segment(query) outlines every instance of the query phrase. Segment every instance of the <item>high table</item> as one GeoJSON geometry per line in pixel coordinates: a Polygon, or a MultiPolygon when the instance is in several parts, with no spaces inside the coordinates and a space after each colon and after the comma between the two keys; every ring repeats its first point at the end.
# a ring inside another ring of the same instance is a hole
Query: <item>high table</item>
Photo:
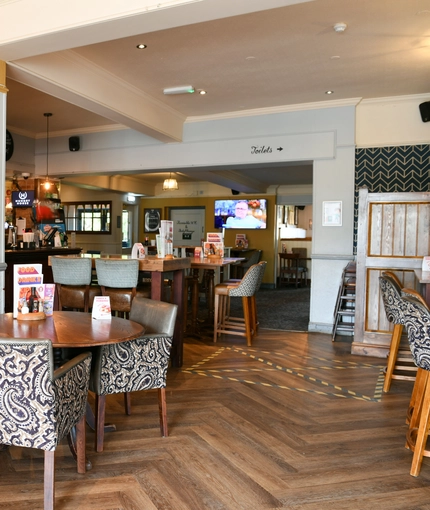
{"type": "Polygon", "coordinates": [[[417,269],[414,270],[415,275],[422,287],[422,292],[421,292],[425,300],[429,307],[430,307],[430,271],[424,271],[417,269]]]}
{"type": "MultiPolygon", "coordinates": [[[[241,257],[233,258],[229,258],[206,258],[202,259],[196,258],[189,258],[193,275],[192,296],[192,315],[191,332],[194,334],[198,334],[198,323],[197,316],[198,312],[199,290],[199,271],[202,269],[207,271],[207,303],[209,314],[209,319],[213,319],[214,303],[214,281],[215,269],[219,268],[221,269],[230,265],[235,265],[246,259],[241,257]]],[[[220,281],[223,282],[223,274],[220,270],[220,281]]]]}
{"type": "MultiPolygon", "coordinates": [[[[181,367],[183,363],[183,300],[184,278],[184,270],[190,268],[190,258],[180,258],[164,259],[149,255],[144,258],[138,259],[140,271],[151,272],[151,299],[158,300],[163,300],[164,294],[164,283],[165,273],[172,273],[173,281],[173,289],[172,302],[178,305],[177,317],[173,339],[171,354],[171,362],[173,367],[181,367]]],[[[91,258],[94,268],[96,258],[112,258],[124,260],[132,259],[130,255],[118,255],[112,254],[108,255],[86,254],[74,255],[74,257],[78,257],[91,258]]]]}

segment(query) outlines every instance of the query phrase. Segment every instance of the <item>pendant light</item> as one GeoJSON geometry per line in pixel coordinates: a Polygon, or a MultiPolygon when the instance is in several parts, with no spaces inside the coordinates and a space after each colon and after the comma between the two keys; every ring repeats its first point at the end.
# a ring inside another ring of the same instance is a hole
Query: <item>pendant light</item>
{"type": "Polygon", "coordinates": [[[47,121],[46,128],[46,174],[45,181],[43,185],[43,186],[45,190],[49,190],[51,187],[51,183],[49,180],[48,164],[49,148],[49,119],[52,115],[52,113],[43,113],[46,118],[46,123],[47,121]]]}
{"type": "Polygon", "coordinates": [[[177,190],[178,188],[178,184],[176,179],[171,177],[171,171],[170,174],[169,178],[164,180],[162,189],[166,191],[167,190],[177,190]]]}

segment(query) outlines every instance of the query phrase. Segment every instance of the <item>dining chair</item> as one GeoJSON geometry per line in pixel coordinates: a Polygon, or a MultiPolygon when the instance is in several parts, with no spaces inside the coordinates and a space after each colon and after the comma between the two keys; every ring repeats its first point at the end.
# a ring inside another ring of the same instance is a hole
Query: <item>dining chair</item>
{"type": "Polygon", "coordinates": [[[415,381],[415,377],[417,369],[413,362],[410,350],[399,350],[404,322],[403,315],[402,284],[394,273],[390,271],[384,271],[379,278],[379,285],[386,315],[388,321],[394,324],[389,350],[385,375],[383,390],[385,392],[389,392],[392,380],[404,380],[415,381]]]}
{"type": "Polygon", "coordinates": [[[143,297],[150,297],[150,287],[137,290],[139,275],[139,261],[136,259],[102,258],[95,261],[98,282],[100,286],[102,295],[110,297],[110,305],[113,314],[127,318],[129,315],[134,297],[139,293],[143,297]]]}
{"type": "Polygon", "coordinates": [[[299,255],[298,265],[299,267],[299,274],[301,274],[301,278],[307,288],[308,280],[307,255],[307,248],[303,247],[293,247],[292,246],[291,251],[293,254],[298,253],[299,255]]]}
{"type": "Polygon", "coordinates": [[[254,250],[247,259],[241,262],[237,265],[233,266],[235,270],[235,276],[241,279],[246,272],[251,266],[260,262],[262,255],[262,250],[254,250]]]}
{"type": "Polygon", "coordinates": [[[424,456],[430,456],[430,451],[425,449],[429,432],[430,416],[430,313],[428,306],[412,296],[405,295],[401,298],[404,305],[403,311],[404,325],[407,330],[409,344],[414,361],[419,370],[419,377],[417,374],[417,379],[420,387],[416,399],[414,407],[406,437],[406,446],[413,451],[413,458],[410,473],[413,476],[418,476],[420,472],[422,461],[424,456]]]}
{"type": "Polygon", "coordinates": [[[252,339],[256,332],[256,322],[255,311],[252,303],[252,299],[260,282],[261,273],[265,268],[258,263],[250,267],[242,279],[239,284],[233,284],[229,285],[219,284],[215,286],[214,328],[214,344],[221,334],[245,336],[248,346],[251,345],[252,339]],[[226,321],[228,301],[229,297],[241,297],[242,301],[244,316],[244,327],[234,321],[226,321]]]}
{"type": "Polygon", "coordinates": [[[279,283],[280,285],[293,283],[297,289],[299,282],[301,286],[306,274],[303,267],[299,266],[300,254],[298,253],[279,253],[279,258],[280,262],[279,271],[280,272],[279,283]]]}
{"type": "Polygon", "coordinates": [[[56,289],[58,298],[58,304],[59,310],[81,310],[87,313],[92,307],[94,297],[101,294],[101,290],[99,286],[95,285],[91,285],[92,281],[92,263],[90,259],[68,257],[54,256],[50,258],[53,276],[53,280],[56,285],[56,289]]]}
{"type": "Polygon", "coordinates": [[[96,443],[95,447],[97,452],[103,451],[106,396],[111,394],[124,393],[126,414],[131,415],[131,407],[128,394],[135,391],[157,389],[159,406],[160,428],[163,437],[168,435],[166,400],[165,392],[167,372],[177,313],[178,305],[144,298],[137,296],[132,303],[130,315],[130,320],[140,323],[145,327],[145,333],[140,338],[116,344],[100,346],[95,352],[89,390],[95,393],[96,443]]]}
{"type": "Polygon", "coordinates": [[[78,473],[85,473],[85,417],[91,362],[91,353],[82,353],[55,371],[51,340],[45,339],[0,338],[0,444],[44,450],[44,510],[54,509],[55,501],[55,451],[61,440],[76,427],[76,449],[78,473]]]}

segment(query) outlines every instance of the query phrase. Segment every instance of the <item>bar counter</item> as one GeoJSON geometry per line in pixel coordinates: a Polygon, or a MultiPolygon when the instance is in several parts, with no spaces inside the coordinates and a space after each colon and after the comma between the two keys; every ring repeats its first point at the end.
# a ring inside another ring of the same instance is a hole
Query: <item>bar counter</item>
{"type": "Polygon", "coordinates": [[[5,250],[5,262],[7,266],[5,273],[5,312],[13,312],[13,264],[42,264],[42,270],[44,277],[44,283],[53,283],[52,269],[48,264],[48,257],[54,255],[74,255],[78,254],[83,250],[80,248],[42,248],[38,249],[25,249],[5,250]]]}

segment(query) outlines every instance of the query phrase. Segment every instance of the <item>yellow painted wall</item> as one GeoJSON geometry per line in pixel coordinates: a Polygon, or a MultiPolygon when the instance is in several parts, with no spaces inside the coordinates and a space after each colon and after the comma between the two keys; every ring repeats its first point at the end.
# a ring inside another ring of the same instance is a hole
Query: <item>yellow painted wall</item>
{"type": "MultiPolygon", "coordinates": [[[[276,230],[275,219],[275,214],[276,196],[263,196],[268,199],[267,214],[267,229],[263,230],[225,230],[225,247],[234,247],[235,243],[235,237],[237,233],[245,234],[249,242],[249,248],[263,249],[262,260],[267,260],[267,264],[263,283],[267,284],[274,283],[274,260],[277,249],[275,245],[275,234],[276,230]]],[[[147,198],[141,199],[140,206],[140,217],[139,222],[140,228],[139,235],[139,239],[144,239],[147,235],[150,240],[155,238],[155,234],[150,234],[144,233],[144,209],[153,208],[157,208],[162,209],[162,220],[168,220],[168,207],[185,207],[200,206],[205,207],[205,228],[206,232],[214,232],[214,204],[215,200],[227,200],[233,198],[230,196],[211,197],[175,198],[162,199],[158,198],[147,198]]],[[[238,198],[252,198],[257,195],[249,196],[242,195],[238,198]]]]}

